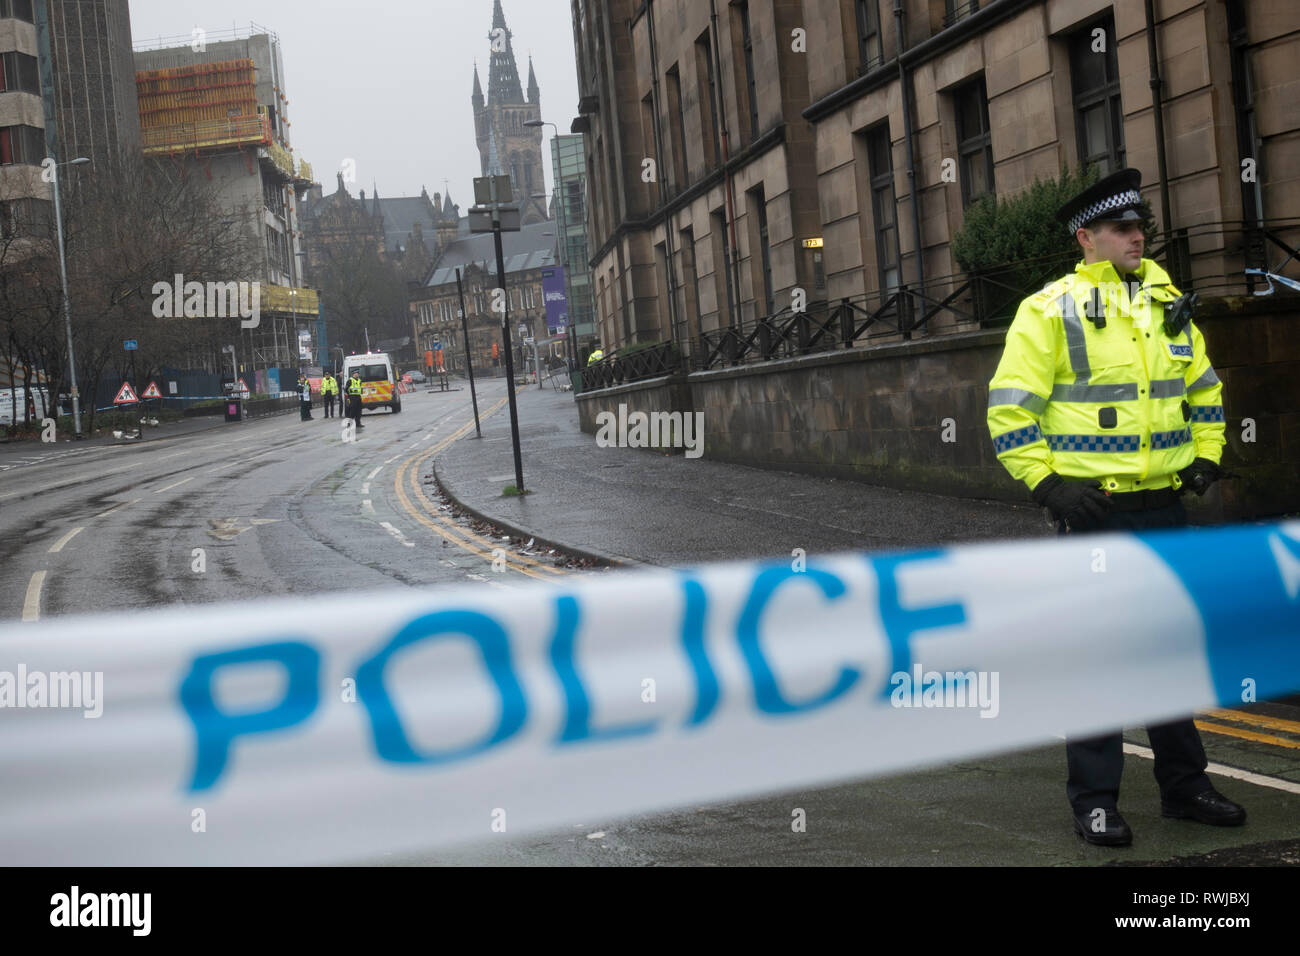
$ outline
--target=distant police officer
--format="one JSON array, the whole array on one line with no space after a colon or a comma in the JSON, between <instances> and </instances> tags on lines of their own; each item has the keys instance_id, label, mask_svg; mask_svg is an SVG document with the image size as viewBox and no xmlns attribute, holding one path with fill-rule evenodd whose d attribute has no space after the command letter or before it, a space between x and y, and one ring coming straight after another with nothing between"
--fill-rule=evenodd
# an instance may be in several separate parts
<instances>
[{"instance_id":1,"label":"distant police officer","mask_svg":"<svg viewBox=\"0 0 1300 956\"><path fill-rule=\"evenodd\" d=\"M354 369L352 375L347 384L347 400L348 404L347 415L354 420L357 429L366 427L361 423L362 399L362 385L359 370Z\"/></svg>"},{"instance_id":2,"label":"distant police officer","mask_svg":"<svg viewBox=\"0 0 1300 956\"><path fill-rule=\"evenodd\" d=\"M602 349L598 347L589 354L588 365L590 365L602 360L605 357Z\"/></svg>"},{"instance_id":3,"label":"distant police officer","mask_svg":"<svg viewBox=\"0 0 1300 956\"><path fill-rule=\"evenodd\" d=\"M333 417L335 396L338 392L338 385L332 374L326 373L321 382L321 391L324 403L325 418Z\"/></svg>"},{"instance_id":4,"label":"distant police officer","mask_svg":"<svg viewBox=\"0 0 1300 956\"><path fill-rule=\"evenodd\" d=\"M1200 495L1219 477L1225 426L1220 383L1207 357L1203 336L1189 320L1195 297L1182 295L1155 261L1142 258L1145 238L1141 228L1139 171L1127 168L1100 181L1064 205L1057 214L1082 247L1083 259L1073 271L1022 302L1007 335L1005 349L990 387L988 422L998 459L1056 519L1058 533L1175 528L1187 523L1179 492L1188 487ZM1196 727L1188 718L1148 728L1163 815L1226 826L1243 824L1246 810L1217 793L1205 773L1207 759ZM1117 809L1123 761L1123 740L1119 730L1092 739L1067 739L1068 792L1077 831L1090 843L1112 846L1130 845L1133 835Z\"/></svg>"},{"instance_id":5,"label":"distant police officer","mask_svg":"<svg viewBox=\"0 0 1300 956\"><path fill-rule=\"evenodd\" d=\"M304 376L301 376L298 385L300 397L300 403L301 419L304 421L312 420L311 410L312 406L311 387L310 381Z\"/></svg>"}]
</instances>

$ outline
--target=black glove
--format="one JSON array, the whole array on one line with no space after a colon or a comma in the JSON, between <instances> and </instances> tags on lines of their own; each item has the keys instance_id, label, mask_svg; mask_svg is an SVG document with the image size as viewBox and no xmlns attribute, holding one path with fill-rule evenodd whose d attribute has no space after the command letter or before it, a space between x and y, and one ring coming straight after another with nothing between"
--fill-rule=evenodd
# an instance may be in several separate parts
<instances>
[{"instance_id":1,"label":"black glove","mask_svg":"<svg viewBox=\"0 0 1300 956\"><path fill-rule=\"evenodd\" d=\"M1088 530L1099 527L1112 508L1112 501L1100 490L1101 482L1094 480L1067 483L1059 474L1051 474L1033 489L1031 496L1036 503L1049 509L1055 518L1065 521L1071 530Z\"/></svg>"},{"instance_id":2,"label":"black glove","mask_svg":"<svg viewBox=\"0 0 1300 956\"><path fill-rule=\"evenodd\" d=\"M1212 484L1227 475L1215 462L1198 457L1188 466L1182 470L1178 474L1183 483L1183 487L1194 492L1198 497L1203 496Z\"/></svg>"}]
</instances>

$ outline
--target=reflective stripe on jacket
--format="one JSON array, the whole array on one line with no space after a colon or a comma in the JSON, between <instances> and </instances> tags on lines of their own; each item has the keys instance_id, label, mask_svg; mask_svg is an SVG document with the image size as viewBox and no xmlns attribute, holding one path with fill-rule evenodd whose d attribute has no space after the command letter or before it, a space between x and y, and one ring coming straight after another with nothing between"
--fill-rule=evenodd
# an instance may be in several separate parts
<instances>
[{"instance_id":1,"label":"reflective stripe on jacket","mask_svg":"<svg viewBox=\"0 0 1300 956\"><path fill-rule=\"evenodd\" d=\"M321 388L322 394L329 395L337 394L337 384L331 376L327 376L322 379Z\"/></svg>"},{"instance_id":2,"label":"reflective stripe on jacket","mask_svg":"<svg viewBox=\"0 0 1300 956\"><path fill-rule=\"evenodd\" d=\"M1164 306L1180 294L1156 262L1144 258L1136 274L1142 283L1133 301L1110 261L1077 265L1074 274L1060 279L1022 302L1008 333L1002 358L990 384L987 420L997 456L1012 476L1032 489L1053 471L1066 477L1100 479L1105 490L1119 492L1182 485L1176 473L1198 456L1219 463L1225 442L1221 384L1208 359L1202 334L1191 323L1173 340L1163 330ZM1106 327L1098 329L1088 315L1104 311Z\"/></svg>"},{"instance_id":3,"label":"reflective stripe on jacket","mask_svg":"<svg viewBox=\"0 0 1300 956\"><path fill-rule=\"evenodd\" d=\"M347 387L347 394L359 396L362 394L362 384L359 378L354 379L349 379Z\"/></svg>"}]
</instances>

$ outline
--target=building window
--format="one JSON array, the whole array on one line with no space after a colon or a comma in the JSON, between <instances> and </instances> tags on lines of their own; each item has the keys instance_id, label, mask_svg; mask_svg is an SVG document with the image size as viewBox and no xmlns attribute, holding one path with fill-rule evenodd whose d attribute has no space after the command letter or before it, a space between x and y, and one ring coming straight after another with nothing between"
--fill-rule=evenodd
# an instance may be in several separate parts
<instances>
[{"instance_id":1,"label":"building window","mask_svg":"<svg viewBox=\"0 0 1300 956\"><path fill-rule=\"evenodd\" d=\"M735 299L732 293L732 277L729 265L731 256L727 224L724 207L711 214L711 228L713 252L713 267L715 282L717 305L717 327L735 327L734 310Z\"/></svg>"},{"instance_id":2,"label":"building window","mask_svg":"<svg viewBox=\"0 0 1300 956\"><path fill-rule=\"evenodd\" d=\"M679 189L685 186L688 180L688 166L685 152L687 139L682 104L680 74L678 64L667 70L668 99L667 108L673 121L672 126L675 181Z\"/></svg>"},{"instance_id":3,"label":"building window","mask_svg":"<svg viewBox=\"0 0 1300 956\"><path fill-rule=\"evenodd\" d=\"M696 41L696 70L699 83L699 92L702 139L706 149L706 165L710 168L717 166L720 162L721 152L719 136L719 127L715 115L716 89L714 67L708 30Z\"/></svg>"},{"instance_id":4,"label":"building window","mask_svg":"<svg viewBox=\"0 0 1300 956\"><path fill-rule=\"evenodd\" d=\"M687 315L687 338L692 339L698 336L699 330L700 304L693 228L689 227L680 231L680 249L685 300L684 309Z\"/></svg>"},{"instance_id":5,"label":"building window","mask_svg":"<svg viewBox=\"0 0 1300 956\"><path fill-rule=\"evenodd\" d=\"M45 144L44 131L36 127L19 125L0 128L0 165L21 164L40 165L45 157Z\"/></svg>"},{"instance_id":6,"label":"building window","mask_svg":"<svg viewBox=\"0 0 1300 956\"><path fill-rule=\"evenodd\" d=\"M659 119L655 112L653 94L648 94L641 100L642 140L644 150L649 154L658 157L662 155L662 150L659 149L660 135ZM667 175L667 170L657 170L655 179ZM651 190L650 183L645 183L646 189ZM657 157L655 163L660 162Z\"/></svg>"},{"instance_id":7,"label":"building window","mask_svg":"<svg viewBox=\"0 0 1300 956\"><path fill-rule=\"evenodd\" d=\"M879 22L878 0L855 0L854 4L857 23L859 54L859 73L865 73L883 63L883 50Z\"/></svg>"},{"instance_id":8,"label":"building window","mask_svg":"<svg viewBox=\"0 0 1300 956\"><path fill-rule=\"evenodd\" d=\"M0 0L0 18L13 18L30 23L34 23L33 0Z\"/></svg>"},{"instance_id":9,"label":"building window","mask_svg":"<svg viewBox=\"0 0 1300 956\"><path fill-rule=\"evenodd\" d=\"M741 51L745 68L747 114L749 122L748 137L751 141L758 136L759 128L758 106L756 90L753 46L748 2L741 2L734 5L735 14L739 21Z\"/></svg>"},{"instance_id":10,"label":"building window","mask_svg":"<svg viewBox=\"0 0 1300 956\"><path fill-rule=\"evenodd\" d=\"M884 123L867 132L868 163L875 225L877 260L881 290L890 291L899 287L900 281L892 151L888 125Z\"/></svg>"},{"instance_id":11,"label":"building window","mask_svg":"<svg viewBox=\"0 0 1300 956\"><path fill-rule=\"evenodd\" d=\"M945 0L945 12L944 27L950 26L976 12L979 8L979 0Z\"/></svg>"},{"instance_id":12,"label":"building window","mask_svg":"<svg viewBox=\"0 0 1300 956\"><path fill-rule=\"evenodd\" d=\"M1256 89L1249 53L1249 38L1244 7L1242 0L1229 0L1226 7L1230 49L1239 161L1253 160L1257 168L1252 182L1241 181L1243 219L1247 224L1262 225L1263 211L1260 162L1262 142L1258 133L1255 99ZM1247 266L1265 267L1266 252L1259 234L1247 235Z\"/></svg>"},{"instance_id":13,"label":"building window","mask_svg":"<svg viewBox=\"0 0 1300 956\"><path fill-rule=\"evenodd\" d=\"M0 53L0 92L23 92L39 94L40 90L37 61L36 57L15 51Z\"/></svg>"},{"instance_id":14,"label":"building window","mask_svg":"<svg viewBox=\"0 0 1300 956\"><path fill-rule=\"evenodd\" d=\"M758 261L753 264L759 269L758 277L763 293L763 315L769 316L776 312L772 279L771 258L765 192L761 186L747 192L750 199L750 208L755 226L754 236L759 254Z\"/></svg>"},{"instance_id":15,"label":"building window","mask_svg":"<svg viewBox=\"0 0 1300 956\"><path fill-rule=\"evenodd\" d=\"M1122 116L1113 20L1108 17L1076 32L1068 39L1079 161L1084 165L1096 165L1101 176L1115 172L1124 167L1125 152L1122 125Z\"/></svg>"},{"instance_id":16,"label":"building window","mask_svg":"<svg viewBox=\"0 0 1300 956\"><path fill-rule=\"evenodd\" d=\"M964 207L978 197L994 192L994 168L985 84L983 77L958 88L953 94L961 172L962 201Z\"/></svg>"}]
</instances>

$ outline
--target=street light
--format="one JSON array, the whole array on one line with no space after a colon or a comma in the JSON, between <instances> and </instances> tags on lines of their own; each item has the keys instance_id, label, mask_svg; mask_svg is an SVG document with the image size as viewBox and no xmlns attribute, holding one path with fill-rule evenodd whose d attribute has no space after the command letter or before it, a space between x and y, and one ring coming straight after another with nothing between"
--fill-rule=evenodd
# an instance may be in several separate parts
<instances>
[{"instance_id":1,"label":"street light","mask_svg":"<svg viewBox=\"0 0 1300 956\"><path fill-rule=\"evenodd\" d=\"M71 394L73 405L74 429L76 440L84 439L81 428L79 392L76 378L74 349L73 345L64 240L61 213L59 179L57 171L54 175L53 185L54 203L59 254L65 328L68 345ZM75 166L89 164L92 160L83 156L64 163L53 163L51 168L56 169L61 165Z\"/></svg>"}]
</instances>

